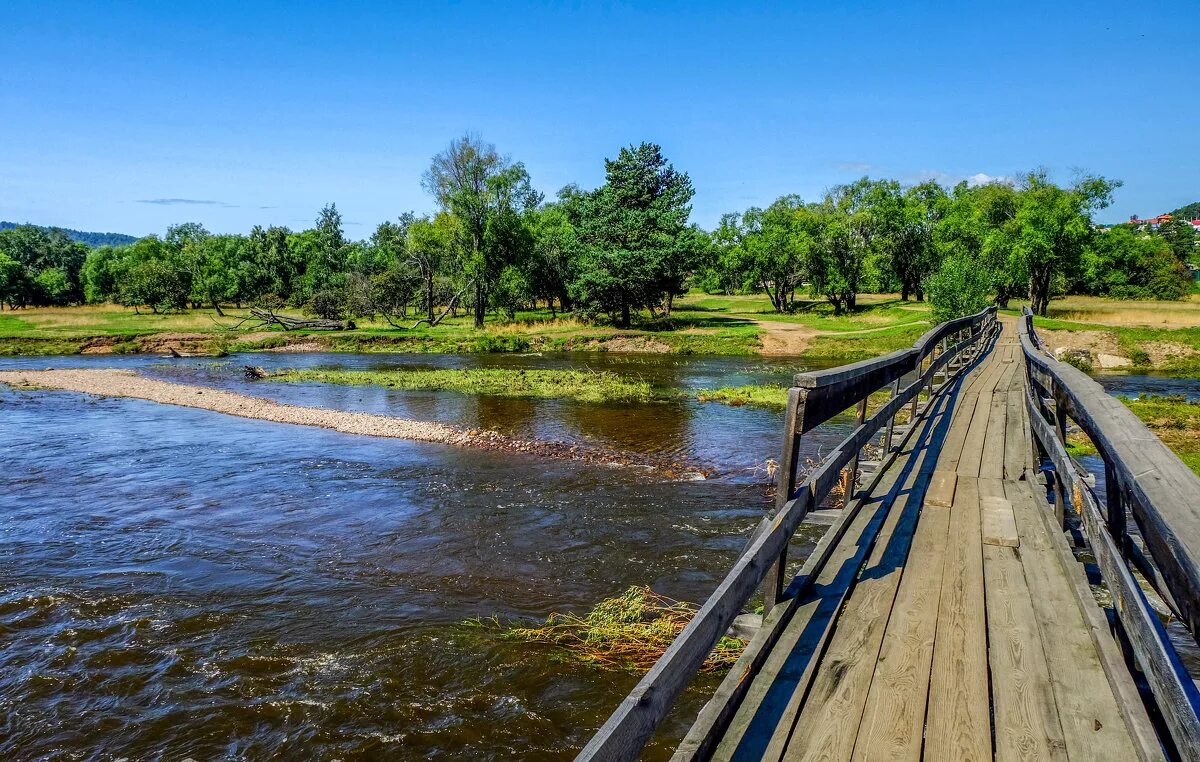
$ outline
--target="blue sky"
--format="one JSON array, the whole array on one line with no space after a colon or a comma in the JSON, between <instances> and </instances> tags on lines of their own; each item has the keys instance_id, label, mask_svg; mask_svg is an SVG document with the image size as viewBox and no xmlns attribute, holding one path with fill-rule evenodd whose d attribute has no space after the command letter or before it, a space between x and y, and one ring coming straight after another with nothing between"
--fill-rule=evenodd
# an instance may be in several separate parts
<instances>
[{"instance_id":1,"label":"blue sky","mask_svg":"<svg viewBox=\"0 0 1200 762\"><path fill-rule=\"evenodd\" d=\"M1066 181L1077 167L1125 181L1106 221L1164 211L1200 199L1200 14L1194 1L1141 8L1125 3L761 3L262 3L245 0L235 3L6 3L0 10L0 219L136 234L160 233L173 222L198 221L217 232L244 232L256 223L306 227L328 200L338 203L353 238L367 237L379 221L434 206L418 182L432 155L465 130L475 131L527 166L537 187L550 196L569 181L593 188L603 180L603 160L631 142L655 141L696 186L693 220L710 228L723 212L764 204L787 192L815 199L826 187L867 174L913 180L1011 176L1040 165Z\"/></svg>"}]
</instances>

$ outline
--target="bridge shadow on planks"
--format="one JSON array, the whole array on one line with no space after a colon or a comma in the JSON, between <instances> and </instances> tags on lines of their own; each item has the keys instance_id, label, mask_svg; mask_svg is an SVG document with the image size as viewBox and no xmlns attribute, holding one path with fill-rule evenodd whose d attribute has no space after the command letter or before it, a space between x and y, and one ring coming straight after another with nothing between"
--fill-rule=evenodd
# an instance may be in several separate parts
<instances>
[{"instance_id":1,"label":"bridge shadow on planks","mask_svg":"<svg viewBox=\"0 0 1200 762\"><path fill-rule=\"evenodd\" d=\"M830 583L803 586L800 578L794 579L785 593L785 599L800 596L799 607L815 604L816 608L787 658L778 670L733 754L734 760L761 760L791 705L795 707L797 687L834 637L822 638L831 621L837 618L845 600L841 593L854 587L858 580L884 577L905 565L926 490L942 449L967 376L989 357L999 338L998 333L988 341L984 351L939 394L907 446L911 448L898 469L895 480L888 491L880 495L863 495L861 511L875 504L883 504L857 537L858 552L845 560ZM898 501L902 506L895 530L890 535L877 563L864 568L883 524ZM805 691L815 682L809 680Z\"/></svg>"}]
</instances>

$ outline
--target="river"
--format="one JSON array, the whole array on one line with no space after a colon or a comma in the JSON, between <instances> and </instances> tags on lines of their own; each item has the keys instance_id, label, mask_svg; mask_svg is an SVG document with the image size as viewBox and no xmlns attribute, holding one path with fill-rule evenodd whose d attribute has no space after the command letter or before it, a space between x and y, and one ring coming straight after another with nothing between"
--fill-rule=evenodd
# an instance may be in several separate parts
<instances>
[{"instance_id":1,"label":"river","mask_svg":"<svg viewBox=\"0 0 1200 762\"><path fill-rule=\"evenodd\" d=\"M0 368L126 367L163 378L226 388L299 404L383 413L691 460L716 469L716 479L672 482L639 469L583 465L528 456L346 435L128 399L98 399L65 392L0 392L0 715L0 757L49 759L486 758L562 759L577 751L637 679L635 675L580 666L552 648L517 643L462 623L475 616L534 622L557 610L580 612L633 584L695 603L704 599L727 569L765 508L763 463L778 454L780 413L687 401L636 405L586 405L556 400L505 400L444 393L245 381L240 367L586 367L639 376L659 385L689 388L785 382L797 368L783 360L622 355L346 355L264 353L218 360L107 356L3 359ZM703 677L650 747L650 758L667 757L714 679ZM816 459L849 429L842 419L804 439L804 456ZM803 558L821 530L804 528L792 557ZM1116 393L1147 388L1127 375L1111 383ZM1200 397L1200 386L1168 382L1172 392Z\"/></svg>"},{"instance_id":2,"label":"river","mask_svg":"<svg viewBox=\"0 0 1200 762\"><path fill-rule=\"evenodd\" d=\"M549 647L519 644L461 624L471 616L535 622L554 611L582 611L633 584L684 600L702 601L723 575L765 509L763 461L778 454L779 413L684 401L643 405L583 405L554 400L501 400L451 394L244 381L241 365L346 367L587 367L637 375L662 385L693 387L786 381L796 367L764 360L662 356L478 356L257 354L220 360L107 357L6 358L0 368L127 367L165 378L235 389L294 403L386 413L692 459L717 469L717 479L672 482L633 468L590 466L526 456L346 435L128 399L99 399L66 392L0 392L0 715L0 757L89 759L396 758L564 758L580 747L637 679L634 675L582 667ZM703 698L694 690L656 743L652 755L665 758ZM814 458L847 428L840 423L806 444ZM803 557L819 530L804 530L795 555Z\"/></svg>"}]
</instances>

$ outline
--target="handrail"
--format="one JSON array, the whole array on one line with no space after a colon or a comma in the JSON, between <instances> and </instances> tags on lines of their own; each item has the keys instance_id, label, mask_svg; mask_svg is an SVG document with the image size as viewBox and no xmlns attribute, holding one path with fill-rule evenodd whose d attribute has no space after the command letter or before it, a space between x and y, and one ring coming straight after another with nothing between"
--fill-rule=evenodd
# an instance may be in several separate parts
<instances>
[{"instance_id":1,"label":"handrail","mask_svg":"<svg viewBox=\"0 0 1200 762\"><path fill-rule=\"evenodd\" d=\"M807 513L821 504L839 480L848 485L846 505L849 510L857 488L860 451L884 430L883 456L876 480L898 448L892 446L895 416L909 404L912 411L910 433L915 430L920 395L925 392L930 403L980 352L997 328L995 307L990 307L974 315L941 324L925 334L913 347L872 360L809 374L799 374L789 392L783 453L777 474L778 490L775 511L764 519L729 572L676 639L580 752L578 760L623 760L635 758L718 641L760 586L764 585L766 610L780 601L788 544ZM856 404L858 408L857 427L797 486L796 481L800 437L803 433ZM890 385L891 399L868 419L866 415L867 396ZM823 565L833 542L813 554L806 566ZM844 531L845 522L832 526L826 536ZM911 374L909 385L900 389L900 380Z\"/></svg>"},{"instance_id":2,"label":"handrail","mask_svg":"<svg viewBox=\"0 0 1200 762\"><path fill-rule=\"evenodd\" d=\"M1180 618L1195 639L1200 630L1200 479L1122 403L1114 398L1085 373L1048 355L1034 329L1032 315L1027 308L1018 323L1018 333L1026 363L1026 401L1036 447L1053 463L1055 507L1060 523L1069 508L1078 514L1105 581L1113 595L1119 626L1127 637L1136 664L1145 674L1148 685L1183 759L1200 760L1200 693L1132 572L1138 571ZM1104 462L1106 493L1103 507L1065 449L1067 420L1073 421L1092 441ZM1133 515L1149 555L1129 535L1127 516Z\"/></svg>"}]
</instances>

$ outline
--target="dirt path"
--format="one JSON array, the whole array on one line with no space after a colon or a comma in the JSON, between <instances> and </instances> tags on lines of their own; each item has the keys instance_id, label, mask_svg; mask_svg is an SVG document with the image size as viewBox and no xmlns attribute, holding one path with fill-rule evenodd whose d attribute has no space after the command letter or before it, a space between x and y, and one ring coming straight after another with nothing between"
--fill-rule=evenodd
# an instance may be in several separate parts
<instances>
[{"instance_id":1,"label":"dirt path","mask_svg":"<svg viewBox=\"0 0 1200 762\"><path fill-rule=\"evenodd\" d=\"M762 354L776 356L792 356L802 354L808 347L813 339L820 336L841 336L860 335L884 331L895 328L895 324L844 331L820 330L803 324L754 319L754 323L764 331L760 336L763 347Z\"/></svg>"},{"instance_id":2,"label":"dirt path","mask_svg":"<svg viewBox=\"0 0 1200 762\"><path fill-rule=\"evenodd\" d=\"M251 419L324 428L350 434L440 443L463 447L529 453L551 458L601 464L642 466L659 471L669 478L707 476L712 474L692 464L654 462L640 455L563 442L521 440L490 430L465 430L446 424L332 409L291 405L229 391L146 378L128 370L108 369L63 369L34 371L0 371L0 382L18 390L59 390L103 396L141 399L157 403L202 409Z\"/></svg>"}]
</instances>

